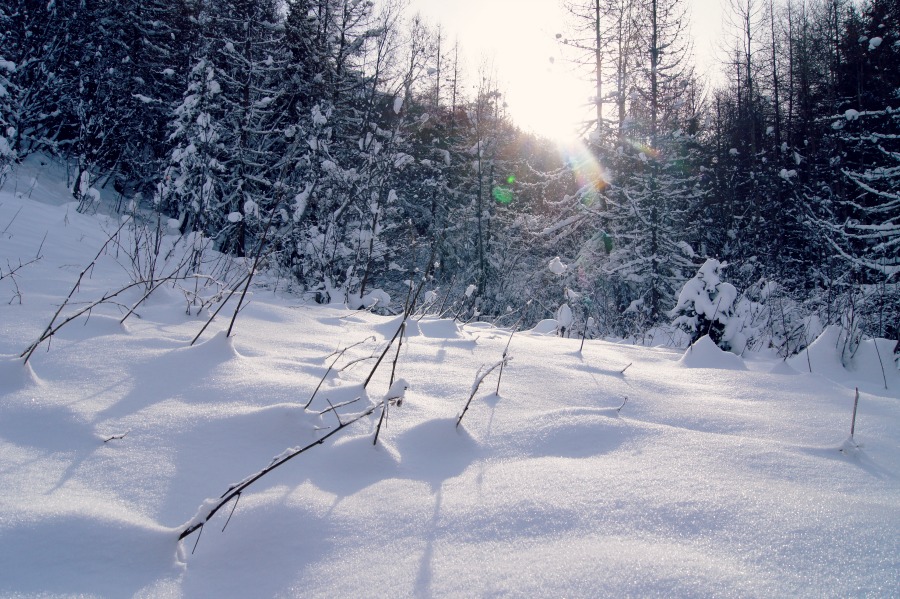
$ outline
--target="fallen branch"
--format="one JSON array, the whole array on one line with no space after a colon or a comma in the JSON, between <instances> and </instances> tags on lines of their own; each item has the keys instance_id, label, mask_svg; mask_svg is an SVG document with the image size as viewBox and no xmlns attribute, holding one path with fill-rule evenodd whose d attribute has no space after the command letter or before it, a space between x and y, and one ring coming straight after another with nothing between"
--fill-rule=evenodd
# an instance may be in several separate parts
<instances>
[{"instance_id":1,"label":"fallen branch","mask_svg":"<svg viewBox=\"0 0 900 599\"><path fill-rule=\"evenodd\" d=\"M342 421L338 417L339 425L315 441L298 449L291 450L274 460L271 464L245 479L241 482L228 488L218 499L214 500L206 513L194 518L195 522L187 526L179 535L178 540L182 540L194 532L202 529L205 525L219 510L241 494L246 489L261 478L296 457L317 446L322 444L329 438L349 426L370 415L383 404L379 403L372 406L348 420ZM201 511L207 506L201 506Z\"/></svg>"},{"instance_id":2,"label":"fallen branch","mask_svg":"<svg viewBox=\"0 0 900 599\"><path fill-rule=\"evenodd\" d=\"M84 307L69 316L64 320L54 326L53 324L59 315L62 307L57 312L54 316L51 322L38 339L22 352L19 357L23 357L26 364L33 353L44 341L49 339L59 331L64 326L100 305L108 302L124 292L137 286L146 284L148 281L134 281L113 292L108 292L99 299L89 303ZM68 298L63 304L64 307L67 304L70 298Z\"/></svg>"}]
</instances>

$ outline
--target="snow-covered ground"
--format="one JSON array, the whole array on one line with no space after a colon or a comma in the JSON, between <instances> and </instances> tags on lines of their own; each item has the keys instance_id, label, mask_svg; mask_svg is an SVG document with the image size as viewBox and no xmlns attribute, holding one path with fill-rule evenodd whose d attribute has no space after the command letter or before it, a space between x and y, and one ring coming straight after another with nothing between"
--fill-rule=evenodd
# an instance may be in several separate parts
<instances>
[{"instance_id":1,"label":"snow-covered ground","mask_svg":"<svg viewBox=\"0 0 900 599\"><path fill-rule=\"evenodd\" d=\"M119 220L77 213L67 196L61 167L30 160L0 191L0 434L0 597L523 597L724 596L747 597L895 597L900 595L900 373L891 360L889 343L863 345L853 370L842 367L827 336L787 364L770 355L732 356L703 339L689 352L589 340L580 354L579 341L523 331L513 336L498 395L496 370L485 378L459 428L455 426L480 367L498 363L509 339L509 331L425 317L409 324L395 372L410 384L402 406L393 406L374 446L380 408L259 479L244 491L224 532L234 501L220 510L201 531L177 541L187 524L204 520L200 505L262 468L287 449L307 446L340 424L328 405L361 396L360 401L337 409L342 423L382 399L388 389L393 349L363 392L374 358L394 333L400 320L334 306L312 306L259 285L237 320L232 338L224 337L234 298L194 346L188 346L209 314L187 315L185 293L169 284L160 288L121 325L119 321L144 292L137 286L62 328L24 363L19 354L38 338ZM110 244L56 321L133 280L126 228L120 245ZM308 410L303 408L336 356L333 351L372 337L339 357ZM849 433L856 386L860 391L855 439Z\"/></svg>"}]
</instances>

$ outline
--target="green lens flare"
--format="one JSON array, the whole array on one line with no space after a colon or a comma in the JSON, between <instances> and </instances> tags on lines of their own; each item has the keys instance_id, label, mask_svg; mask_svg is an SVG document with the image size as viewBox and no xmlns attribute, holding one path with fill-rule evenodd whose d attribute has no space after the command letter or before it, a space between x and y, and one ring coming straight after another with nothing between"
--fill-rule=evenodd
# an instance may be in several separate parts
<instances>
[{"instance_id":1,"label":"green lens flare","mask_svg":"<svg viewBox=\"0 0 900 599\"><path fill-rule=\"evenodd\" d=\"M511 175L507 178L507 182L509 185L513 185L516 181L515 175Z\"/></svg>"},{"instance_id":2,"label":"green lens flare","mask_svg":"<svg viewBox=\"0 0 900 599\"><path fill-rule=\"evenodd\" d=\"M502 204L509 204L512 202L514 195L511 189L500 186L493 187L492 194L496 201Z\"/></svg>"}]
</instances>

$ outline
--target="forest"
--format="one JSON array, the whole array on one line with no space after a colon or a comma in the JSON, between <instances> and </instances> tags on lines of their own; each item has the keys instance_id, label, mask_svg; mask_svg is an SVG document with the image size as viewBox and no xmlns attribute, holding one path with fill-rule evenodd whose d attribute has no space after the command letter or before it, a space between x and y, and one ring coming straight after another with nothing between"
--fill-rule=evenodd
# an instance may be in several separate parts
<instances>
[{"instance_id":1,"label":"forest","mask_svg":"<svg viewBox=\"0 0 900 599\"><path fill-rule=\"evenodd\" d=\"M179 232L196 250L186 269L200 270L213 250L268 269L283 290L308 300L397 313L421 273L428 276L432 312L510 326L565 314L572 334L661 341L678 324L695 337L707 333L731 351L770 346L786 357L809 345L827 324L841 325L845 352L853 352L863 337L900 338L900 3L896 0L734 0L728 9L732 32L724 74L714 86L694 69L685 0L566 0L573 28L558 37L596 89L579 141L563 146L530 133L509 118L498 73L463 68L458 45L396 1L340 0L6 0L0 10L0 182L28 156L39 153L65 161L79 212L97 211L101 189L115 189L119 211L132 213L157 234ZM689 281L702 281L715 307L704 311L678 299Z\"/></svg>"}]
</instances>

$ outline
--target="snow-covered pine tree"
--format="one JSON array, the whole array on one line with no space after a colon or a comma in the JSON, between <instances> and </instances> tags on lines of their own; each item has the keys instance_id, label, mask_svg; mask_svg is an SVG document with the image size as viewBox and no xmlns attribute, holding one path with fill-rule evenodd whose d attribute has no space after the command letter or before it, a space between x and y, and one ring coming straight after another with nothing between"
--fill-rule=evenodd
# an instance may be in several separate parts
<instances>
[{"instance_id":1,"label":"snow-covered pine tree","mask_svg":"<svg viewBox=\"0 0 900 599\"><path fill-rule=\"evenodd\" d=\"M668 314L673 319L672 324L681 328L690 335L692 344L706 334L721 348L728 350L733 349L732 341L738 333L739 323L734 318L734 305L738 295L734 286L722 280L723 270L728 265L709 258L700 268L692 279L688 280L679 293L676 305Z\"/></svg>"},{"instance_id":2,"label":"snow-covered pine tree","mask_svg":"<svg viewBox=\"0 0 900 599\"><path fill-rule=\"evenodd\" d=\"M6 126L6 138L12 149L20 159L35 150L54 152L58 149L57 142L67 124L60 107L65 95L60 71L69 58L69 48L73 41L72 31L68 28L70 15L69 2L42 2L31 0L11 0L0 6L0 47L0 51L9 68L5 69L7 77L8 108L5 114Z\"/></svg>"},{"instance_id":3,"label":"snow-covered pine tree","mask_svg":"<svg viewBox=\"0 0 900 599\"><path fill-rule=\"evenodd\" d=\"M192 34L195 21L192 5L184 0L122 0L115 4L117 43L124 47L123 61L109 74L121 80L123 91L116 104L128 111L129 117L123 124L120 143L123 147L122 156L116 170L119 178L133 191L139 192L149 198L170 156L172 148L169 138L171 131L169 127L173 109L179 104L187 84L191 54L197 39Z\"/></svg>"},{"instance_id":4,"label":"snow-covered pine tree","mask_svg":"<svg viewBox=\"0 0 900 599\"><path fill-rule=\"evenodd\" d=\"M372 4L345 0L329 0L315 3L300 1L291 4L287 22L288 49L293 59L289 69L288 97L292 107L289 129L294 157L287 178L293 197L290 223L280 237L282 264L289 267L295 279L322 301L347 298L351 288L359 286L369 256L377 256L374 237L365 237L361 229L373 226L378 230L381 211L372 212L372 182L364 172L374 174L374 163L389 159L389 152L379 155L391 133L392 98L386 100L387 81L393 81L388 70L397 53L390 42L397 34L397 6L385 5L379 17L373 21ZM380 206L392 194L381 178L374 187L384 192L375 203ZM374 245L368 253L370 238ZM378 154L378 161L368 160Z\"/></svg>"},{"instance_id":5,"label":"snow-covered pine tree","mask_svg":"<svg viewBox=\"0 0 900 599\"><path fill-rule=\"evenodd\" d=\"M15 149L16 129L12 118L16 90L12 81L12 76L15 72L17 65L0 54L0 187L8 174L9 164L18 158ZM8 18L3 8L0 6L0 27L4 27Z\"/></svg>"},{"instance_id":6,"label":"snow-covered pine tree","mask_svg":"<svg viewBox=\"0 0 900 599\"><path fill-rule=\"evenodd\" d=\"M243 256L282 196L274 190L281 174L279 148L285 124L283 117L273 106L281 92L273 85L283 64L281 39L282 33L275 4L266 0L234 0L227 2L205 2L197 16L199 41L186 92L174 115L172 141L176 144L156 199L165 210L179 215L181 231L198 231L214 238L217 248Z\"/></svg>"},{"instance_id":7,"label":"snow-covered pine tree","mask_svg":"<svg viewBox=\"0 0 900 599\"><path fill-rule=\"evenodd\" d=\"M832 163L843 181L842 192L828 206L820 223L827 228L829 245L853 272L860 302L855 309L866 318L865 333L895 339L900 333L900 194L900 109L895 107L900 96L900 76L896 67L900 59L900 6L895 2L873 0L865 5L862 17L863 32L854 42L865 49L857 54L858 63L849 80L856 84L847 87L842 111L825 122L830 126L832 139L841 152ZM859 33L850 29L848 36Z\"/></svg>"},{"instance_id":8,"label":"snow-covered pine tree","mask_svg":"<svg viewBox=\"0 0 900 599\"><path fill-rule=\"evenodd\" d=\"M701 201L703 190L699 187L698 169L693 138L698 129L698 94L689 60L684 5L678 0L648 0L642 6L642 13L647 19L647 27L641 33L640 43L646 51L636 69L638 73L630 107L630 122L623 131L629 147L619 146L620 174L607 193L610 204L610 229L617 242L605 269L609 276L617 279L630 288L631 310L652 324L659 320L665 307L693 267L693 250L685 244L684 218L688 204Z\"/></svg>"}]
</instances>

